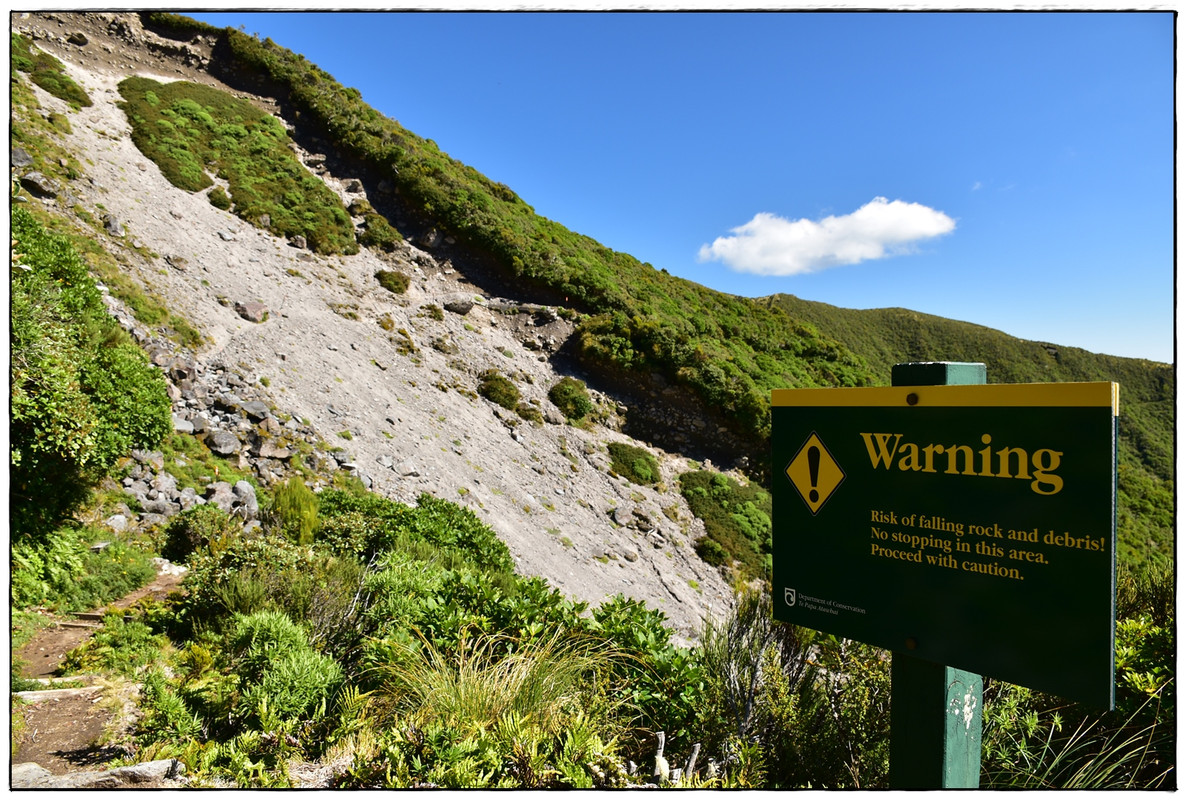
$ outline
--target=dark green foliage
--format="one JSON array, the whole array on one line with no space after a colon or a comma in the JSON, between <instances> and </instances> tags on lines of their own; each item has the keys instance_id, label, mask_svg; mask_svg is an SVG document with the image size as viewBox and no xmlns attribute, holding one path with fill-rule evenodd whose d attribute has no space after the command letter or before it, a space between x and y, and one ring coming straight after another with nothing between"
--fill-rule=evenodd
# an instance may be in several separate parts
<instances>
[{"instance_id":1,"label":"dark green foliage","mask_svg":"<svg viewBox=\"0 0 1186 800\"><path fill-rule=\"evenodd\" d=\"M382 287L393 294L402 294L406 292L410 282L410 278L404 273L398 271L384 270L380 270L375 273L375 277Z\"/></svg>"},{"instance_id":2,"label":"dark green foliage","mask_svg":"<svg viewBox=\"0 0 1186 800\"><path fill-rule=\"evenodd\" d=\"M735 560L746 578L769 578L770 565L772 500L769 493L754 483L744 487L731 477L706 470L698 470L680 475L681 491L694 514L704 522L706 533L696 544L697 553L708 563L721 566Z\"/></svg>"},{"instance_id":3,"label":"dark green foliage","mask_svg":"<svg viewBox=\"0 0 1186 800\"><path fill-rule=\"evenodd\" d=\"M82 502L101 473L132 448L153 448L171 428L170 405L163 378L108 315L86 267L66 239L46 232L24 208L12 207L12 234L22 267L12 269L11 328L11 477L14 533L21 536L50 530Z\"/></svg>"},{"instance_id":4,"label":"dark green foliage","mask_svg":"<svg viewBox=\"0 0 1186 800\"><path fill-rule=\"evenodd\" d=\"M360 243L365 246L390 252L395 250L397 244L403 240L403 236L388 222L386 218L375 212L371 211L364 214L365 228L359 238Z\"/></svg>"},{"instance_id":5,"label":"dark green foliage","mask_svg":"<svg viewBox=\"0 0 1186 800\"><path fill-rule=\"evenodd\" d=\"M11 68L14 75L16 71L27 72L34 83L52 95L69 103L76 108L92 106L92 102L87 93L64 72L61 62L44 51L33 52L31 41L20 34L11 33Z\"/></svg>"},{"instance_id":6,"label":"dark green foliage","mask_svg":"<svg viewBox=\"0 0 1186 800\"><path fill-rule=\"evenodd\" d=\"M509 410L516 410L520 400L519 390L509 379L497 370L491 369L485 371L481 374L478 389L478 393L492 402Z\"/></svg>"},{"instance_id":7,"label":"dark green foliage","mask_svg":"<svg viewBox=\"0 0 1186 800\"><path fill-rule=\"evenodd\" d=\"M208 549L218 551L224 548L242 528L241 524L216 505L208 503L195 506L173 517L165 528L165 542L162 548L162 555L173 562L185 563L193 553Z\"/></svg>"},{"instance_id":8,"label":"dark green foliage","mask_svg":"<svg viewBox=\"0 0 1186 800\"><path fill-rule=\"evenodd\" d=\"M222 210L230 210L232 205L232 201L230 197L221 186L215 186L210 192L208 196L209 202L214 206Z\"/></svg>"},{"instance_id":9,"label":"dark green foliage","mask_svg":"<svg viewBox=\"0 0 1186 800\"><path fill-rule=\"evenodd\" d=\"M660 478L659 466L654 456L645 449L619 442L612 442L607 447L611 460L610 468L613 472L626 478L631 482L642 485L656 484Z\"/></svg>"},{"instance_id":10,"label":"dark green foliage","mask_svg":"<svg viewBox=\"0 0 1186 800\"><path fill-rule=\"evenodd\" d=\"M318 539L330 543L336 552L357 554L365 558L396 547L407 548L420 541L451 553L476 566L493 571L511 571L513 563L505 544L468 509L427 494L420 495L415 508L368 493L361 496L338 490L325 490L318 495L322 526Z\"/></svg>"},{"instance_id":11,"label":"dark green foliage","mask_svg":"<svg viewBox=\"0 0 1186 800\"><path fill-rule=\"evenodd\" d=\"M563 377L551 388L548 395L553 404L570 420L581 420L592 411L593 405L585 385L582 381L571 377Z\"/></svg>"},{"instance_id":12,"label":"dark green foliage","mask_svg":"<svg viewBox=\"0 0 1186 800\"><path fill-rule=\"evenodd\" d=\"M108 614L103 621L103 627L80 647L68 654L60 669L67 675L91 672L112 672L128 677L135 677L138 671L161 660L163 649L168 646L167 637L153 632L150 626L141 621L128 618L121 614Z\"/></svg>"},{"instance_id":13,"label":"dark green foliage","mask_svg":"<svg viewBox=\"0 0 1186 800\"><path fill-rule=\"evenodd\" d=\"M288 146L290 138L279 121L248 103L211 87L181 81L165 84L137 76L120 82L123 107L132 126L132 139L139 149L159 166L170 183L192 192L202 191L213 184L209 171L228 181L235 214L257 226L267 217L269 231L285 237L304 236L311 250L324 254L357 252L352 223L339 198L315 176L304 169ZM215 193L210 201L218 205Z\"/></svg>"},{"instance_id":14,"label":"dark green foliage","mask_svg":"<svg viewBox=\"0 0 1186 800\"><path fill-rule=\"evenodd\" d=\"M325 703L342 679L341 670L333 659L315 652L310 645L305 632L282 612L265 611L238 618L229 639L228 651L232 661L232 667L241 680L244 690L239 713L257 723L273 717L281 719L306 718L324 713Z\"/></svg>"},{"instance_id":15,"label":"dark green foliage","mask_svg":"<svg viewBox=\"0 0 1186 800\"><path fill-rule=\"evenodd\" d=\"M279 485L274 489L271 504L266 514L271 522L276 525L285 536L295 543L303 545L311 544L319 524L318 513L318 499L298 476L292 476L284 483Z\"/></svg>"},{"instance_id":16,"label":"dark green foliage","mask_svg":"<svg viewBox=\"0 0 1186 800\"><path fill-rule=\"evenodd\" d=\"M18 608L45 606L65 611L89 611L139 588L152 579L157 573L147 554L120 541L112 542L99 552L91 552L90 547L98 538L98 532L83 528L62 527L38 539L14 542L11 554L12 571L11 576L12 604Z\"/></svg>"}]
</instances>

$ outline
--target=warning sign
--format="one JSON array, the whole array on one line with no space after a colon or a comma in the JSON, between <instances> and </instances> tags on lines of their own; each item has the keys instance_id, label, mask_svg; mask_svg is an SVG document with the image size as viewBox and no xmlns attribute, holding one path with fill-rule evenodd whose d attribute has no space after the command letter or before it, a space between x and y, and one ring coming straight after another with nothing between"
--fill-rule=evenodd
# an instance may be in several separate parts
<instances>
[{"instance_id":1,"label":"warning sign","mask_svg":"<svg viewBox=\"0 0 1186 800\"><path fill-rule=\"evenodd\" d=\"M817 514L819 510L845 479L845 474L819 438L817 434L813 432L789 464L785 471L792 484L806 504L813 515Z\"/></svg>"}]
</instances>

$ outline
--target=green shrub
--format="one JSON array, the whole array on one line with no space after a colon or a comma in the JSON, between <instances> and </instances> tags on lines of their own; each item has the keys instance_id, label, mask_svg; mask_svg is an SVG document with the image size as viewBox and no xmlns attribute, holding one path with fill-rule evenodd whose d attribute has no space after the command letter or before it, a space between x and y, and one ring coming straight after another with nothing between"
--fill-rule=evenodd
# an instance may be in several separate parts
<instances>
[{"instance_id":1,"label":"green shrub","mask_svg":"<svg viewBox=\"0 0 1186 800\"><path fill-rule=\"evenodd\" d=\"M269 520L278 527L285 536L295 543L303 545L312 544L319 523L318 514L318 502L316 496L299 477L294 475L285 482L275 487L271 503L266 513Z\"/></svg>"},{"instance_id":2,"label":"green shrub","mask_svg":"<svg viewBox=\"0 0 1186 800\"><path fill-rule=\"evenodd\" d=\"M234 671L246 687L241 704L246 716L260 720L270 713L282 719L301 718L316 714L342 679L342 673L335 661L312 650L304 630L281 612L264 611L252 615L239 617L229 638L228 649Z\"/></svg>"},{"instance_id":3,"label":"green shrub","mask_svg":"<svg viewBox=\"0 0 1186 800\"><path fill-rule=\"evenodd\" d=\"M216 186L208 193L208 201L215 207L222 210L230 210L232 205L232 201L230 197L221 186Z\"/></svg>"},{"instance_id":4,"label":"green shrub","mask_svg":"<svg viewBox=\"0 0 1186 800\"><path fill-rule=\"evenodd\" d=\"M61 669L66 675L90 672L112 672L133 678L142 668L162 661L169 641L164 634L154 634L150 626L142 621L127 618L121 614L108 614L103 621L103 627L82 645L69 653Z\"/></svg>"},{"instance_id":5,"label":"green shrub","mask_svg":"<svg viewBox=\"0 0 1186 800\"><path fill-rule=\"evenodd\" d=\"M520 394L515 384L497 370L491 369L483 372L479 377L478 393L489 400L504 408L515 411L520 401Z\"/></svg>"},{"instance_id":6,"label":"green shrub","mask_svg":"<svg viewBox=\"0 0 1186 800\"><path fill-rule=\"evenodd\" d=\"M543 419L542 412L535 406L528 403L519 403L515 409L518 416L523 419L531 422L542 423Z\"/></svg>"},{"instance_id":7,"label":"green shrub","mask_svg":"<svg viewBox=\"0 0 1186 800\"><path fill-rule=\"evenodd\" d=\"M161 554L173 562L185 563L193 553L207 549L220 552L241 529L241 524L216 505L208 503L194 506L173 517L165 528L165 541Z\"/></svg>"},{"instance_id":8,"label":"green shrub","mask_svg":"<svg viewBox=\"0 0 1186 800\"><path fill-rule=\"evenodd\" d=\"M410 278L404 273L398 271L384 270L380 270L375 273L375 277L383 288L394 294L402 294L406 292L410 282Z\"/></svg>"},{"instance_id":9,"label":"green shrub","mask_svg":"<svg viewBox=\"0 0 1186 800\"><path fill-rule=\"evenodd\" d=\"M304 236L311 250L325 254L358 252L352 222L340 200L322 181L302 167L289 147L289 137L279 120L228 93L203 85L180 81L162 84L147 78L131 77L119 83L122 105L132 127L132 139L141 152L157 164L171 184L195 193L214 185L207 168L227 182L234 213L257 227L267 218L269 231L284 237ZM222 203L218 190L210 194L211 203Z\"/></svg>"},{"instance_id":10,"label":"green shrub","mask_svg":"<svg viewBox=\"0 0 1186 800\"><path fill-rule=\"evenodd\" d=\"M63 71L63 64L51 55L43 51L32 52L32 41L14 31L11 35L11 65L13 72L18 71L29 73L32 81L50 94L76 107L91 107L92 102L88 94Z\"/></svg>"},{"instance_id":11,"label":"green shrub","mask_svg":"<svg viewBox=\"0 0 1186 800\"><path fill-rule=\"evenodd\" d=\"M154 448L171 428L170 404L162 375L109 316L83 261L66 238L46 232L26 209L14 204L11 215L14 250L23 269L12 269L11 290L10 432L12 525L15 536L44 535L83 502L102 472L132 448Z\"/></svg>"},{"instance_id":12,"label":"green shrub","mask_svg":"<svg viewBox=\"0 0 1186 800\"><path fill-rule=\"evenodd\" d=\"M608 450L611 460L611 470L615 473L624 477L633 483L641 485L656 484L660 478L659 466L654 456L647 450L620 442L613 442L608 445Z\"/></svg>"},{"instance_id":13,"label":"green shrub","mask_svg":"<svg viewBox=\"0 0 1186 800\"><path fill-rule=\"evenodd\" d=\"M551 388L548 395L553 404L570 420L581 420L594 408L584 382L571 377L564 377Z\"/></svg>"},{"instance_id":14,"label":"green shrub","mask_svg":"<svg viewBox=\"0 0 1186 800\"><path fill-rule=\"evenodd\" d=\"M741 572L747 578L768 578L768 557L771 551L772 501L769 493L754 482L745 487L731 477L707 470L696 470L679 475L681 491L692 512L704 522L706 534L696 542L696 551L705 562L718 567L736 561Z\"/></svg>"},{"instance_id":15,"label":"green shrub","mask_svg":"<svg viewBox=\"0 0 1186 800\"><path fill-rule=\"evenodd\" d=\"M395 250L397 244L403 241L403 236L380 214L371 211L364 214L365 227L359 238L360 243L365 246L390 252Z\"/></svg>"}]
</instances>

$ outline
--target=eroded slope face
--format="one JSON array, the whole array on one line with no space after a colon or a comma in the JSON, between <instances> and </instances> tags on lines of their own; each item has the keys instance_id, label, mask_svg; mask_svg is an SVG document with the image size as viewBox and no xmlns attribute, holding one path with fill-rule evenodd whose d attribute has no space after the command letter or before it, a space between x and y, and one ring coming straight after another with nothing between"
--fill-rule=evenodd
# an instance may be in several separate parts
<instances>
[{"instance_id":1,"label":"eroded slope face","mask_svg":"<svg viewBox=\"0 0 1186 800\"><path fill-rule=\"evenodd\" d=\"M202 332L208 341L193 354L196 374L210 376L201 399L190 389L175 391L174 412L182 425L196 417L218 392L258 393L340 452L316 452L324 469L350 468L379 493L409 503L424 491L471 508L507 542L521 573L540 575L568 594L592 604L620 592L664 611L681 637L695 636L705 616L729 606L731 593L718 572L698 559L691 545L703 531L679 495L677 475L689 468L686 459L658 451L661 479L655 487L637 485L609 473L608 442L633 442L616 430L616 400L593 391L602 424L568 426L546 394L567 372L555 355L572 329L561 310L486 295L442 254L449 244L434 235L388 249L363 247L356 255L321 256L211 205L207 189L194 193L174 186L133 143L117 84L132 74L163 82L179 78L217 83L197 69L204 59L202 42L173 52L136 27L134 14L15 15L12 23L58 57L95 102L76 111L39 91L42 107L69 115L71 132L59 137L86 173L55 198L38 201L73 219L78 210L115 220L103 242L121 251L138 281ZM324 156L292 145L304 168L324 182L348 209L366 211L362 182L326 170ZM494 368L514 382L533 421L477 395L480 375ZM285 475L285 459L244 456L266 482ZM411 278L405 293L393 294L375 276L396 271ZM86 45L66 43L74 29L85 29ZM249 98L264 109L275 107L263 98Z\"/></svg>"}]
</instances>

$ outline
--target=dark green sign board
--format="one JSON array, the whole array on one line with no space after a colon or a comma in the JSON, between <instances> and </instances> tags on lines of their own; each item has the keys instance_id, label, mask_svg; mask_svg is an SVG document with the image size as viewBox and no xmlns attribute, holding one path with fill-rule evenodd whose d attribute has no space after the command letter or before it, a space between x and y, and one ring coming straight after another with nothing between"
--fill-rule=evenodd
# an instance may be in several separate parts
<instances>
[{"instance_id":1,"label":"dark green sign board","mask_svg":"<svg viewBox=\"0 0 1186 800\"><path fill-rule=\"evenodd\" d=\"M1110 709L1114 699L1116 423L1118 388L1114 382L778 390L773 393L774 618Z\"/></svg>"}]
</instances>

